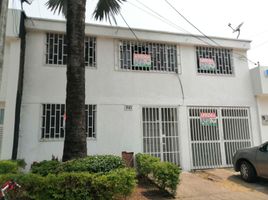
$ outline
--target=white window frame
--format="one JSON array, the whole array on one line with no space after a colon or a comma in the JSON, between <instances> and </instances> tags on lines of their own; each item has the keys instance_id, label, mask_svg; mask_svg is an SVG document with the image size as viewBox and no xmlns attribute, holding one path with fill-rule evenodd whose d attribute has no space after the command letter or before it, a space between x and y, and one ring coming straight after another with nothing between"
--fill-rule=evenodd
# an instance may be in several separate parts
<instances>
[{"instance_id":1,"label":"white window frame","mask_svg":"<svg viewBox=\"0 0 268 200\"><path fill-rule=\"evenodd\" d=\"M45 45L44 52L45 56L44 57L44 61L45 65L50 66L54 66L58 67L62 66L64 67L66 66L67 58L67 53L68 52L64 53L64 47L67 48L66 40L64 36L66 35L63 33L61 33L47 32L45 35L45 42L44 40ZM85 51L84 49L85 57L85 67L93 68L93 69L97 67L97 38L93 36L85 36ZM62 44L62 59L60 59L59 53L60 49L58 44L54 44L55 36L60 37L63 43ZM53 44L52 55L57 57L57 61L54 61L54 58L49 59L50 54L49 47L49 36L51 36L53 41ZM92 45L89 45L88 49L89 49L87 53L86 50L86 44L92 42ZM90 64L90 59L92 59L92 64ZM66 57L66 61L64 61L64 56ZM90 55L90 52L92 52L92 55ZM54 52L57 51L56 53Z\"/></svg>"},{"instance_id":2,"label":"white window frame","mask_svg":"<svg viewBox=\"0 0 268 200\"><path fill-rule=\"evenodd\" d=\"M40 137L41 141L48 141L63 140L65 136L65 122L64 118L65 112L66 109L64 104L60 104L48 103L46 104L42 104L41 107L41 121L40 128L41 132ZM86 120L85 122L87 127L86 128L87 139L94 140L98 139L97 138L97 130L96 132L97 124L97 105L95 104L86 104L86 109L85 111L87 115ZM48 111L50 112L49 122L49 126L47 123L46 125L48 117L47 114ZM51 115L52 109L53 106L54 108L54 113L55 114ZM59 123L57 126L57 117L59 117L58 122ZM55 113L59 111L59 116ZM51 125L52 121L54 124L52 127ZM91 124L90 122L90 118L92 118ZM89 112L90 107L92 112ZM49 110L48 110L48 106L50 106ZM91 128L92 132L89 132ZM54 129L54 131L51 130Z\"/></svg>"},{"instance_id":3,"label":"white window frame","mask_svg":"<svg viewBox=\"0 0 268 200\"><path fill-rule=\"evenodd\" d=\"M200 75L208 75L227 76L234 76L235 74L233 58L233 49L227 48L210 47L204 46L196 46L195 49L197 73ZM215 65L215 70L210 70L200 69L199 62L200 57L201 58L206 58L211 59L214 61Z\"/></svg>"},{"instance_id":4,"label":"white window frame","mask_svg":"<svg viewBox=\"0 0 268 200\"><path fill-rule=\"evenodd\" d=\"M116 63L118 70L122 71L143 72L151 72L174 73L178 73L178 71L181 71L180 66L180 52L179 54L180 48L175 44L155 42L148 42L144 41L140 42L138 41L124 40L119 40L118 43L118 63ZM132 58L134 53L151 55L151 62L152 64L150 68L142 67L138 67L133 65L133 58ZM128 50L129 59L127 60L121 55L125 52L123 48L131 47ZM172 66L170 66L170 60L172 60ZM154 52L159 53L154 55ZM162 57L160 56L162 51ZM160 62L160 64L156 64ZM137 48L134 50L132 49ZM170 51L170 53L167 52ZM128 62L128 64L125 63Z\"/></svg>"}]
</instances>

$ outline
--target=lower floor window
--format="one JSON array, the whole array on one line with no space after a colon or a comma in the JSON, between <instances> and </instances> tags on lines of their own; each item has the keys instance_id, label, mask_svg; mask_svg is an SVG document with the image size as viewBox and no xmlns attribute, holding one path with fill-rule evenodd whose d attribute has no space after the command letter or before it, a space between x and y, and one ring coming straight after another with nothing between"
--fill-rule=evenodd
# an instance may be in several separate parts
<instances>
[{"instance_id":1,"label":"lower floor window","mask_svg":"<svg viewBox=\"0 0 268 200\"><path fill-rule=\"evenodd\" d=\"M63 104L43 104L42 107L42 119L41 134L41 138L44 139L49 139L64 138L65 134L65 121L66 117L65 110L65 105ZM90 138L96 138L96 105L86 105L85 110L85 115L86 117L85 122L86 128L85 126L87 137Z\"/></svg>"}]
</instances>

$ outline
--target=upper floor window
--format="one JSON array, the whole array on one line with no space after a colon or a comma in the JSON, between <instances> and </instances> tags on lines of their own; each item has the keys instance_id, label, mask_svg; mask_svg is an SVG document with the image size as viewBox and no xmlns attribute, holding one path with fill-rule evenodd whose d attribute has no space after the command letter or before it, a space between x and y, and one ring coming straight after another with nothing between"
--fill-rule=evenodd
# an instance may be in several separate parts
<instances>
[{"instance_id":1,"label":"upper floor window","mask_svg":"<svg viewBox=\"0 0 268 200\"><path fill-rule=\"evenodd\" d=\"M175 44L165 44L145 42L125 41L120 41L120 68L124 70L128 70L151 71L174 72L178 72L177 61L177 48Z\"/></svg>"},{"instance_id":2,"label":"upper floor window","mask_svg":"<svg viewBox=\"0 0 268 200\"><path fill-rule=\"evenodd\" d=\"M64 138L65 134L65 117L66 119L65 110L65 105L63 104L43 104L42 107L43 110L42 113L41 138L44 139L49 139ZM85 117L86 115L85 125L86 133L88 138L96 138L96 105L86 105L85 110Z\"/></svg>"},{"instance_id":3,"label":"upper floor window","mask_svg":"<svg viewBox=\"0 0 268 200\"><path fill-rule=\"evenodd\" d=\"M57 33L47 33L46 36L46 64L62 65L66 65L67 61L67 48L66 35ZM86 35L85 40L85 51L84 49L85 57L85 66L94 67L96 67L96 38L94 37L87 37Z\"/></svg>"},{"instance_id":4,"label":"upper floor window","mask_svg":"<svg viewBox=\"0 0 268 200\"><path fill-rule=\"evenodd\" d=\"M217 74L230 75L234 73L233 66L232 54L232 50L230 49L220 48L206 47L198 46L197 48L196 46L197 64L197 69L198 73L207 74Z\"/></svg>"}]
</instances>

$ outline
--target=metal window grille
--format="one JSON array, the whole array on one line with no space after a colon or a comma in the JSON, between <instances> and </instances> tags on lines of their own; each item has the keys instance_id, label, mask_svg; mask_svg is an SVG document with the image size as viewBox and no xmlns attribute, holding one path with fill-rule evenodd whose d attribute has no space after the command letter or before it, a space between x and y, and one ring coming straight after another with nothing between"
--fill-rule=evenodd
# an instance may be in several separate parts
<instances>
[{"instance_id":1,"label":"metal window grille","mask_svg":"<svg viewBox=\"0 0 268 200\"><path fill-rule=\"evenodd\" d=\"M96 138L96 111L97 113L96 109L96 105L86 105L86 129L87 137L92 138Z\"/></svg>"},{"instance_id":2,"label":"metal window grille","mask_svg":"<svg viewBox=\"0 0 268 200\"><path fill-rule=\"evenodd\" d=\"M197 48L196 46L197 64L197 69L198 73L207 74L216 74L227 75L231 75L234 73L233 70L232 49L218 48L208 47L198 46ZM215 64L215 68L204 69L200 64L200 58L204 58L213 59L213 60Z\"/></svg>"},{"instance_id":3,"label":"metal window grille","mask_svg":"<svg viewBox=\"0 0 268 200\"><path fill-rule=\"evenodd\" d=\"M42 109L42 119L41 134L41 138L44 139L51 139L64 138L65 134L65 105L63 104L43 104ZM85 111L86 119L86 133L88 138L96 138L96 105L86 105Z\"/></svg>"},{"instance_id":4,"label":"metal window grille","mask_svg":"<svg viewBox=\"0 0 268 200\"><path fill-rule=\"evenodd\" d=\"M153 43L145 42L125 41L120 41L120 46L119 44L120 52L120 67L122 70L133 71L145 71L168 72L176 72L176 74L178 70L177 63L177 48L175 44L167 44ZM151 65L149 66L136 66L133 58L134 54L141 54L150 55L151 59Z\"/></svg>"},{"instance_id":5,"label":"metal window grille","mask_svg":"<svg viewBox=\"0 0 268 200\"><path fill-rule=\"evenodd\" d=\"M177 108L165 108L147 107L142 108L143 130L143 152L150 155L161 158L161 160L172 162L179 165L180 162L179 157L179 144L178 125Z\"/></svg>"},{"instance_id":6,"label":"metal window grille","mask_svg":"<svg viewBox=\"0 0 268 200\"><path fill-rule=\"evenodd\" d=\"M66 65L67 61L67 48L66 35L57 33L47 33L46 36L46 64L62 65ZM85 55L85 66L94 67L96 67L96 38L94 37L85 37L85 47L84 51Z\"/></svg>"},{"instance_id":7,"label":"metal window grille","mask_svg":"<svg viewBox=\"0 0 268 200\"><path fill-rule=\"evenodd\" d=\"M249 112L249 108L237 107L189 107L189 121L191 141L192 157L192 163L194 169L206 168L210 168L232 166L232 156L238 149L252 146L251 145L250 128ZM210 124L204 124L201 118L201 113L213 113L215 117Z\"/></svg>"}]
</instances>

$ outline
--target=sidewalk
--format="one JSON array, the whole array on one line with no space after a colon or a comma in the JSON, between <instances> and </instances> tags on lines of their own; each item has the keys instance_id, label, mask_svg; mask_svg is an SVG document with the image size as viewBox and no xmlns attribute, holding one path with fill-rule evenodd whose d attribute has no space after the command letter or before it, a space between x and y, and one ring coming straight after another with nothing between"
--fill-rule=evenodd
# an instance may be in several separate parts
<instances>
[{"instance_id":1,"label":"sidewalk","mask_svg":"<svg viewBox=\"0 0 268 200\"><path fill-rule=\"evenodd\" d=\"M244 183L240 178L238 174L229 169L215 169L211 170L198 171L193 173L187 172L183 172L181 175L181 181L178 187L176 199L187 200L254 200L268 200L268 181L264 180L257 183L253 184Z\"/></svg>"}]
</instances>

